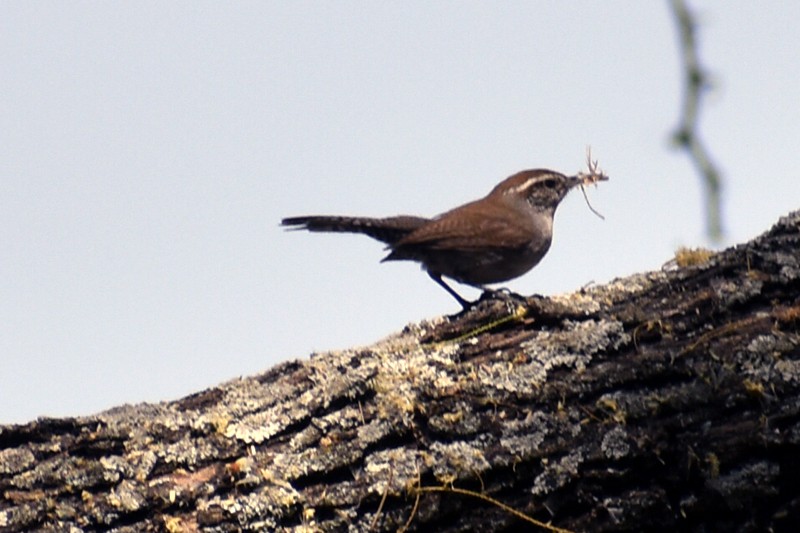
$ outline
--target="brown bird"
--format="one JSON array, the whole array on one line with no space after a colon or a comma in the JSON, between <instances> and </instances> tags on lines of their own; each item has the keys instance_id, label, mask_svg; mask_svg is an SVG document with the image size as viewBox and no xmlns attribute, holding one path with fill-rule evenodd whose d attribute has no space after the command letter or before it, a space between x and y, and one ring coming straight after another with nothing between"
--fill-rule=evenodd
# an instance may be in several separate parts
<instances>
[{"instance_id":1,"label":"brown bird","mask_svg":"<svg viewBox=\"0 0 800 533\"><path fill-rule=\"evenodd\" d=\"M508 281L524 274L537 265L547 252L552 240L553 220L556 209L567 193L574 187L609 179L590 162L590 172L569 177L551 170L539 169L522 171L502 181L484 198L468 203L430 219L416 216L397 216L385 218L334 216L305 216L284 218L280 224L291 229L324 232L362 233L387 244L390 252L382 261L408 260L420 262L429 275L461 304L465 309L472 305L444 282L443 276L487 291L486 285Z\"/></svg>"}]
</instances>

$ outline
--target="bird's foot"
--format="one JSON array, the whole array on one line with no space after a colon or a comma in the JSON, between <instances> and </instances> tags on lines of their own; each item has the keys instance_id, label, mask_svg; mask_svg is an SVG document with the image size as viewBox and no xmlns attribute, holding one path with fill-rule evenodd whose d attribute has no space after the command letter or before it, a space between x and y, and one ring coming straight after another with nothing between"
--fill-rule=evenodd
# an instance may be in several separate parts
<instances>
[{"instance_id":1,"label":"bird's foot","mask_svg":"<svg viewBox=\"0 0 800 533\"><path fill-rule=\"evenodd\" d=\"M462 311L448 317L450 321L478 320L481 324L481 328L486 327L485 323L488 319L493 326L513 318L521 319L527 316L530 310L528 299L507 289L488 289L482 286L483 292L479 298L471 302L465 300L462 304ZM500 317L498 322L491 322L496 321Z\"/></svg>"},{"instance_id":2,"label":"bird's foot","mask_svg":"<svg viewBox=\"0 0 800 533\"><path fill-rule=\"evenodd\" d=\"M473 301L459 300L459 302L462 306L462 310L450 318L460 318L480 308L491 308L493 303L500 303L505 304L509 313L512 314L518 313L521 307L527 308L527 299L523 296L512 292L507 289L499 289L497 290L484 288L483 292L479 298Z\"/></svg>"},{"instance_id":3,"label":"bird's foot","mask_svg":"<svg viewBox=\"0 0 800 533\"><path fill-rule=\"evenodd\" d=\"M514 302L520 304L527 304L527 298L519 294L513 292L506 288L492 289L484 288L484 291L478 301L498 300Z\"/></svg>"}]
</instances>

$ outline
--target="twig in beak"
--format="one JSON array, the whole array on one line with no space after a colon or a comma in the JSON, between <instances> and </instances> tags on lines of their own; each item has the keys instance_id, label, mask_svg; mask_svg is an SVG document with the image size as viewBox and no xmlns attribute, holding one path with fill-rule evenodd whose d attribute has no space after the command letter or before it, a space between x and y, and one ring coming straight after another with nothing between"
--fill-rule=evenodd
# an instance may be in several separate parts
<instances>
[{"instance_id":1,"label":"twig in beak","mask_svg":"<svg viewBox=\"0 0 800 533\"><path fill-rule=\"evenodd\" d=\"M585 185L592 184L596 186L599 181L607 181L609 178L598 167L598 162L592 160L590 147L587 147L587 161L588 173L580 172L576 176L581 180L580 187L585 200L591 212L604 221L605 217L601 213L594 209L590 203L585 189Z\"/></svg>"},{"instance_id":2,"label":"twig in beak","mask_svg":"<svg viewBox=\"0 0 800 533\"><path fill-rule=\"evenodd\" d=\"M601 220L605 220L605 217L599 212L595 209L593 207L590 203L583 184L581 184L580 187L581 190L584 198L590 211L600 218Z\"/></svg>"}]
</instances>

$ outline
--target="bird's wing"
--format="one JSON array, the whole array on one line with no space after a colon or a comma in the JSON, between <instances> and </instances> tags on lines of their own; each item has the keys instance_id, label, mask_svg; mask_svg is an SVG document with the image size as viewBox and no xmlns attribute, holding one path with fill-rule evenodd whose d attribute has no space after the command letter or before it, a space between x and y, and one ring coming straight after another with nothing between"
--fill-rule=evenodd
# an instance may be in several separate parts
<instances>
[{"instance_id":1,"label":"bird's wing","mask_svg":"<svg viewBox=\"0 0 800 533\"><path fill-rule=\"evenodd\" d=\"M529 244L530 231L524 231L531 224L530 220L522 219L509 210L501 210L473 202L445 213L414 230L391 246L392 251L410 250L422 248L440 250L455 249L465 251L473 249L511 249L523 247ZM465 224L462 215L467 210L470 224Z\"/></svg>"}]
</instances>

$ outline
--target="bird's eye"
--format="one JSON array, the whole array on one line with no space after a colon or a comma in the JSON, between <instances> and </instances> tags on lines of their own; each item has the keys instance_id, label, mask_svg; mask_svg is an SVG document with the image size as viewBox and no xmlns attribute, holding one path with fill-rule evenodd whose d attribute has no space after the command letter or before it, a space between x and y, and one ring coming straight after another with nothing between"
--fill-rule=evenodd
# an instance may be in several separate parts
<instances>
[{"instance_id":1,"label":"bird's eye","mask_svg":"<svg viewBox=\"0 0 800 533\"><path fill-rule=\"evenodd\" d=\"M556 187L557 185L557 180L553 178L551 178L544 181L545 188L546 187L552 189Z\"/></svg>"}]
</instances>

